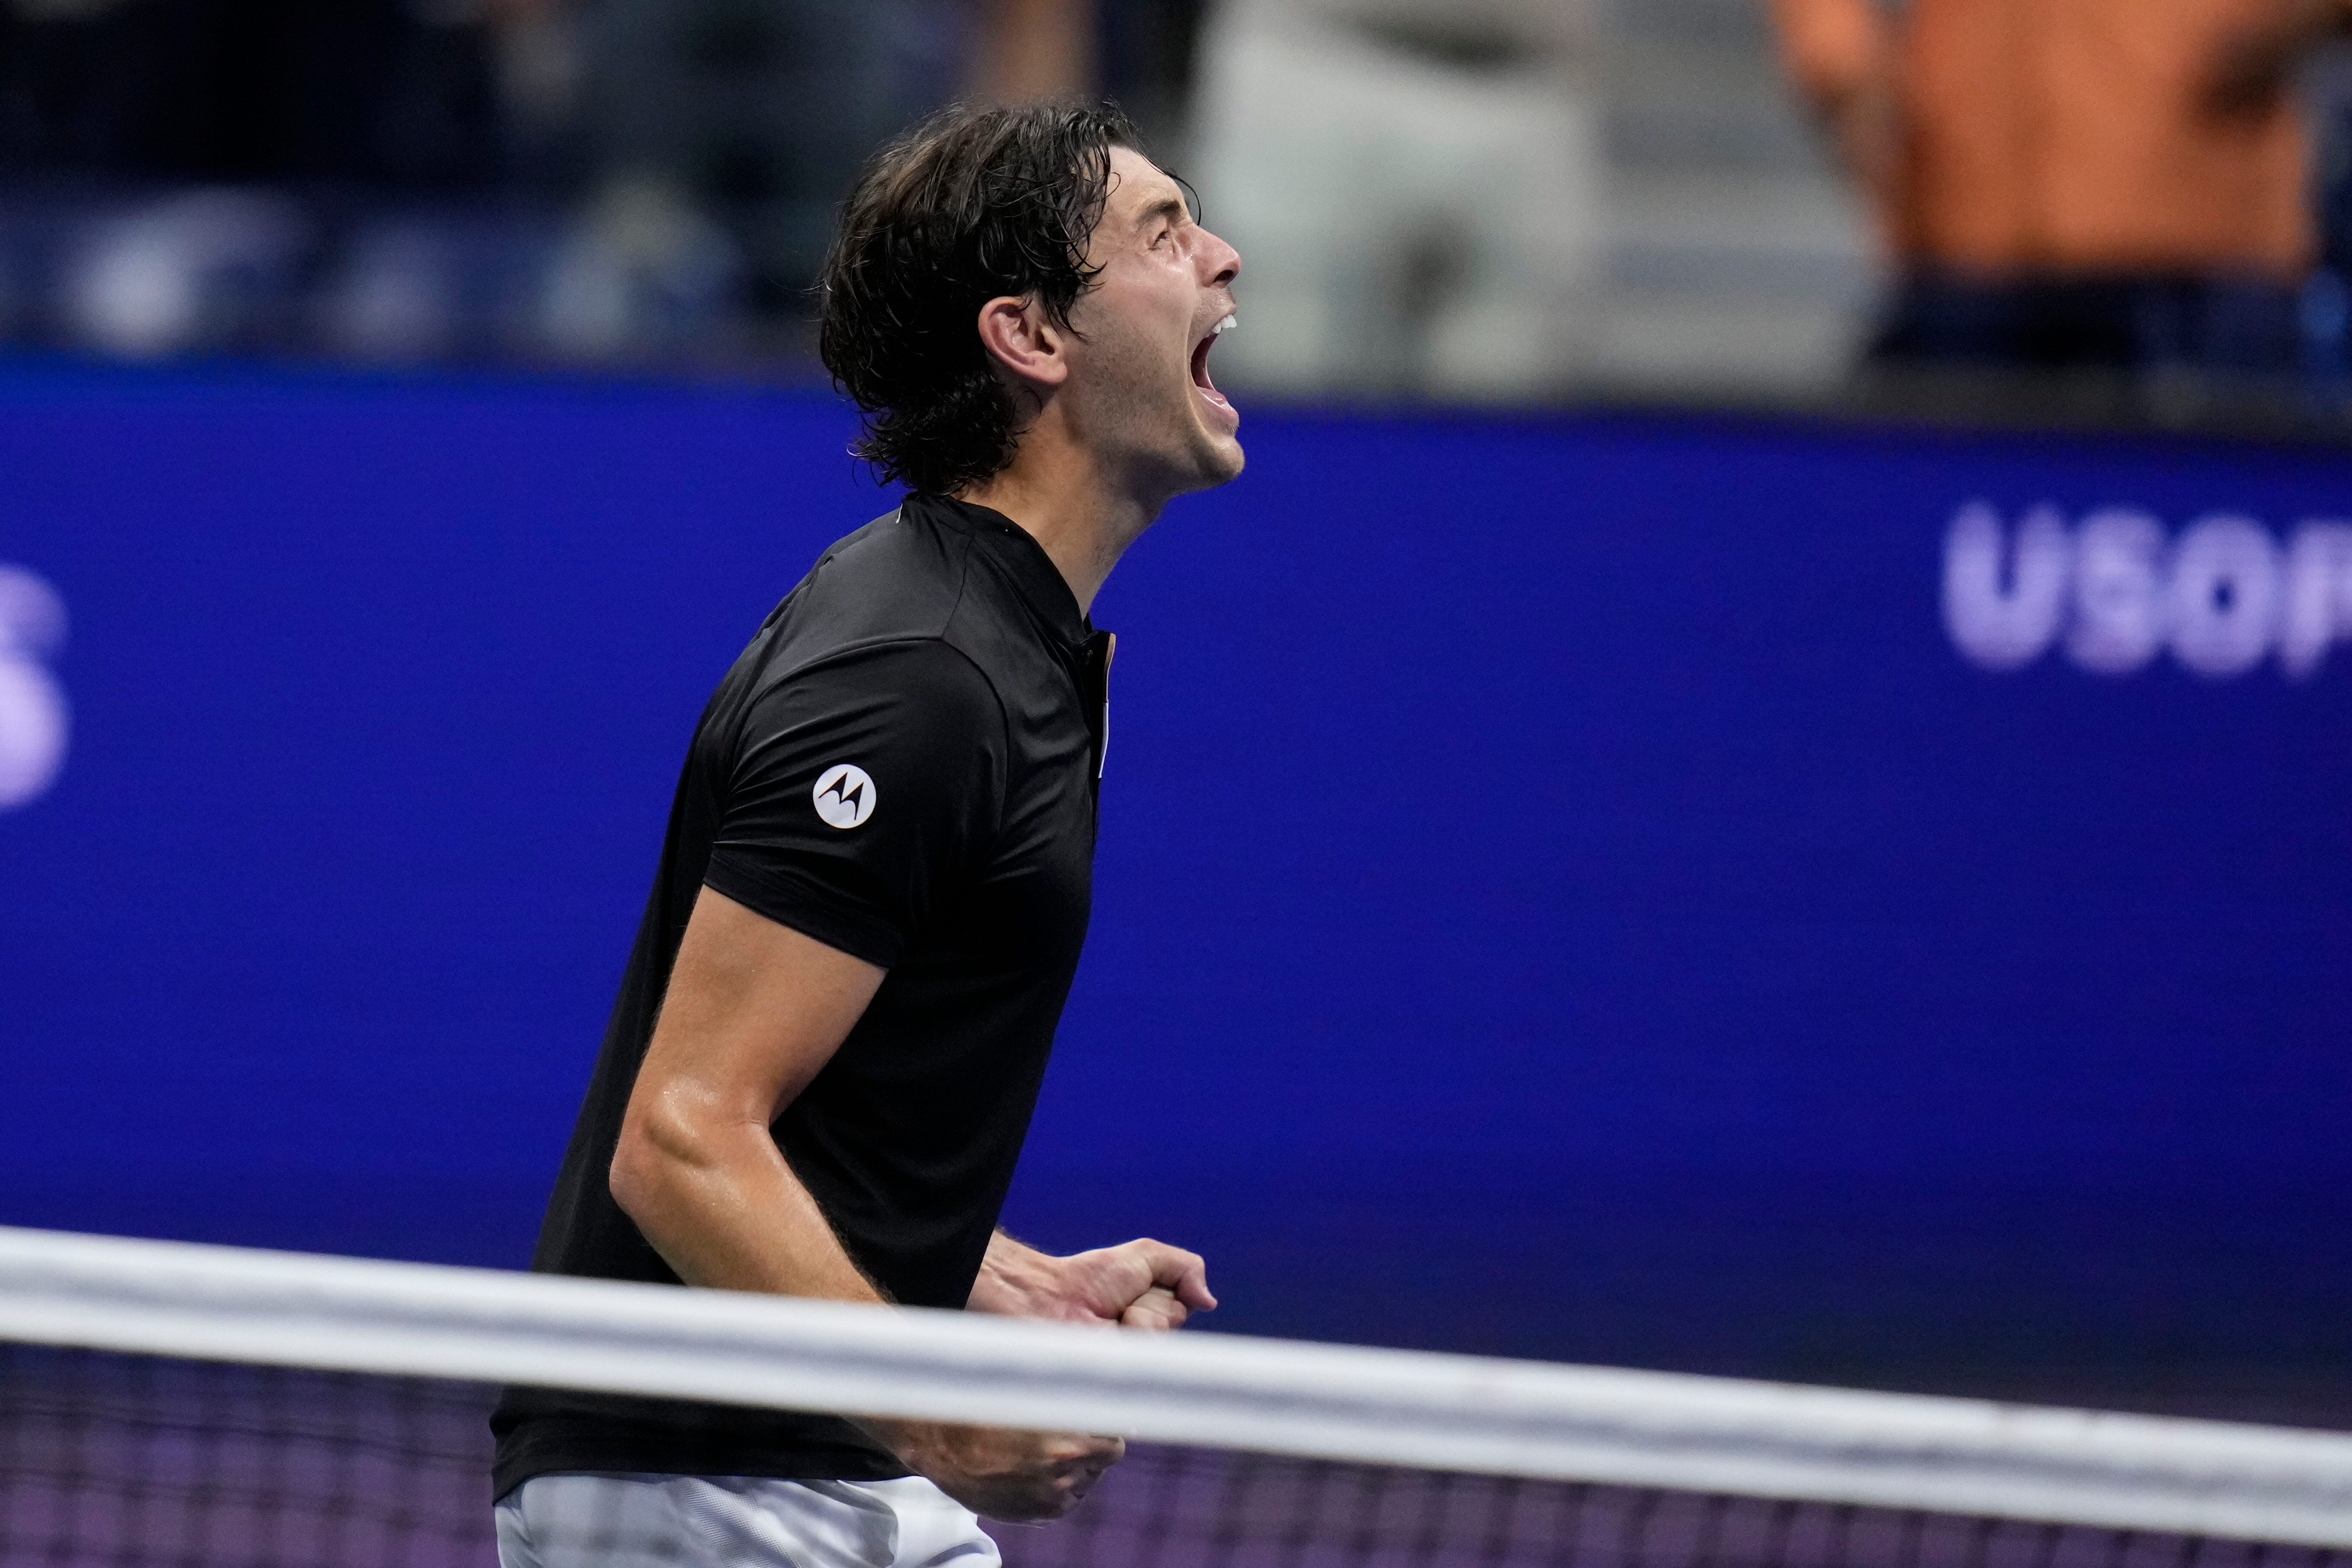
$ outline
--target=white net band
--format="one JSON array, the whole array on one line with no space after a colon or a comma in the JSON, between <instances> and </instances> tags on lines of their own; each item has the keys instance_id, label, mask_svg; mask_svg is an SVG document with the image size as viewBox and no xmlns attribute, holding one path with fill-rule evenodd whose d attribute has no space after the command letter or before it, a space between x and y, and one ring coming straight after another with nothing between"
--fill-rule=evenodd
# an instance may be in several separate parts
<instances>
[{"instance_id":1,"label":"white net band","mask_svg":"<svg viewBox=\"0 0 2352 1568\"><path fill-rule=\"evenodd\" d=\"M0 1340L171 1357L428 1378L581 1388L729 1404L1108 1432L1150 1441L1387 1466L1845 1504L2320 1547L2352 1547L2352 1435L1206 1334L1152 1335L928 1311L509 1273L0 1228Z\"/></svg>"}]
</instances>

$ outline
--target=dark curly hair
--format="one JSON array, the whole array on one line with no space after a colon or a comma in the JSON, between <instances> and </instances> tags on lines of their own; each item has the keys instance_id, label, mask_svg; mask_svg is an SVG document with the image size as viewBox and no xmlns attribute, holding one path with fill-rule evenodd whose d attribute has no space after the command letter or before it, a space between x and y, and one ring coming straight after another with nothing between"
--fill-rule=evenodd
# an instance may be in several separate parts
<instances>
[{"instance_id":1,"label":"dark curly hair","mask_svg":"<svg viewBox=\"0 0 2352 1568\"><path fill-rule=\"evenodd\" d=\"M1068 309L1094 279L1083 258L1108 197L1111 148L1138 145L1133 126L1115 105L1104 104L948 109L878 152L849 195L822 275L821 357L835 384L864 413L864 429L852 448L883 480L945 495L988 479L1010 465L1018 436L1018 412L977 333L978 310L992 297L1034 296L1053 321L1066 328Z\"/></svg>"}]
</instances>

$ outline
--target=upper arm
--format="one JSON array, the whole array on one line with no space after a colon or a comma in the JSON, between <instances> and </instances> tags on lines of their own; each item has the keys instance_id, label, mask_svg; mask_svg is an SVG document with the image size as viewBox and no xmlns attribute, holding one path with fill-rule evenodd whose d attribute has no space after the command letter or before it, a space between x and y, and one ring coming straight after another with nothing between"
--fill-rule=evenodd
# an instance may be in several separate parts
<instances>
[{"instance_id":1,"label":"upper arm","mask_svg":"<svg viewBox=\"0 0 2352 1568\"><path fill-rule=\"evenodd\" d=\"M659 1019L630 1100L624 1143L649 1138L659 1146L712 1124L769 1124L827 1062L868 1005L886 972L761 915L705 887L689 919Z\"/></svg>"},{"instance_id":2,"label":"upper arm","mask_svg":"<svg viewBox=\"0 0 2352 1568\"><path fill-rule=\"evenodd\" d=\"M965 655L939 641L920 640L857 649L793 676L757 697L747 714L730 773L705 882L746 908L879 967L892 967L926 924L943 892L986 858L1001 817L1009 763L1006 720L991 684Z\"/></svg>"},{"instance_id":3,"label":"upper arm","mask_svg":"<svg viewBox=\"0 0 2352 1568\"><path fill-rule=\"evenodd\" d=\"M753 700L737 739L704 886L688 923L624 1128L624 1153L635 1153L646 1137L688 1144L710 1125L769 1125L829 1060L869 1005L886 973L923 926L940 891L988 849L1001 806L1007 751L1003 714L988 682L963 655L936 641L912 641L859 649L791 677ZM849 779L831 798L820 791ZM856 810L840 797L855 789Z\"/></svg>"}]
</instances>

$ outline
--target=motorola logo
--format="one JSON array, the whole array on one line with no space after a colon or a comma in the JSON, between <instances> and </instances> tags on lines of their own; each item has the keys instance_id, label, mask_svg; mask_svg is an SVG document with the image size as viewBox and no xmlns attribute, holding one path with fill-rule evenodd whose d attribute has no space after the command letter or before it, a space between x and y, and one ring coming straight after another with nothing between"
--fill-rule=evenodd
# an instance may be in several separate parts
<instances>
[{"instance_id":1,"label":"motorola logo","mask_svg":"<svg viewBox=\"0 0 2352 1568\"><path fill-rule=\"evenodd\" d=\"M2300 679L2316 672L2338 640L2352 639L2352 522L2305 521L2281 535L2252 518L2225 512L2199 517L2174 535L2156 515L2130 507L2104 507L2071 519L2053 506L2034 506L2009 523L1989 502L1971 501L1953 517L1944 547L1942 604L1946 630L1964 658L1989 670L2020 669L2053 651L2085 671L2103 676L2127 676L2165 655L2200 677L2224 679L2246 674L2273 657L2284 675Z\"/></svg>"},{"instance_id":2,"label":"motorola logo","mask_svg":"<svg viewBox=\"0 0 2352 1568\"><path fill-rule=\"evenodd\" d=\"M63 647L68 618L61 597L43 579L24 569L0 563L0 811L24 805L43 795L56 780L65 760L69 732L68 701L47 664Z\"/></svg>"},{"instance_id":3,"label":"motorola logo","mask_svg":"<svg viewBox=\"0 0 2352 1568\"><path fill-rule=\"evenodd\" d=\"M876 789L868 773L852 764L835 764L823 771L813 791L813 803L821 819L837 830L857 827L870 817L876 805Z\"/></svg>"}]
</instances>

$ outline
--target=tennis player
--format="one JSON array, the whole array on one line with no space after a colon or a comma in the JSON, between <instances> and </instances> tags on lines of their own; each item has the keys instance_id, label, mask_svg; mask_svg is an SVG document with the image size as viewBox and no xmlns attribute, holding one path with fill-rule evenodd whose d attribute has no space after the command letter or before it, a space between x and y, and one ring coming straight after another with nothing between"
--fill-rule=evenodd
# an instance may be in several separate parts
<instances>
[{"instance_id":1,"label":"tennis player","mask_svg":"<svg viewBox=\"0 0 2352 1568\"><path fill-rule=\"evenodd\" d=\"M1087 931L1112 640L1087 616L1107 574L1172 498L1239 474L1238 416L1206 373L1211 344L1233 321L1236 251L1194 222L1179 184L1139 153L1127 122L1108 108L951 110L880 153L847 202L824 279L824 362L866 416L857 454L909 490L901 508L833 545L764 625L709 701L688 752L654 891L543 1227L534 1268L555 1273L1170 1329L1214 1304L1199 1256L1148 1239L1062 1258L1035 1252L995 1229ZM1115 1439L512 1389L496 1415L498 1531L504 1568L688 1561L751 1565L995 1563L976 1518L1048 1520L1070 1510L1123 1450Z\"/></svg>"}]
</instances>

